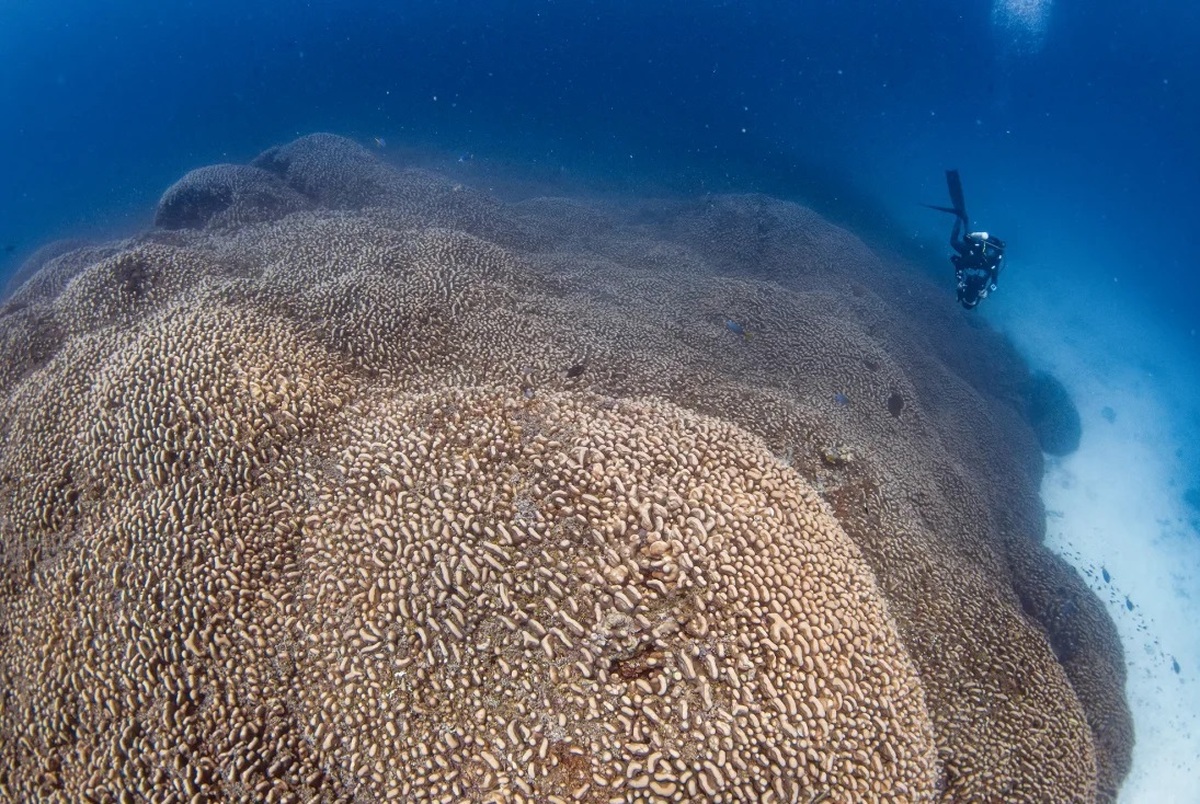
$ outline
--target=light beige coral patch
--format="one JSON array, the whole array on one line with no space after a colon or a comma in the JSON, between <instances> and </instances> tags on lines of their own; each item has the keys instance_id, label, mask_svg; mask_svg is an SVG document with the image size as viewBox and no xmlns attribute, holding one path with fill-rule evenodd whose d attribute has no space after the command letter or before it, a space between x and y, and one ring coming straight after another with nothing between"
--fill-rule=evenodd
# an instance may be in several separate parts
<instances>
[{"instance_id":1,"label":"light beige coral patch","mask_svg":"<svg viewBox=\"0 0 1200 804\"><path fill-rule=\"evenodd\" d=\"M534 800L669 800L806 801L826 791L839 800L924 799L934 786L934 747L919 684L859 553L798 474L777 464L757 439L736 428L658 401L612 402L564 393L527 401L481 390L379 399L353 419L312 492L319 501L303 532L302 653L297 656L299 695L328 762L347 768L374 795L482 800L509 792Z\"/></svg>"}]
</instances>

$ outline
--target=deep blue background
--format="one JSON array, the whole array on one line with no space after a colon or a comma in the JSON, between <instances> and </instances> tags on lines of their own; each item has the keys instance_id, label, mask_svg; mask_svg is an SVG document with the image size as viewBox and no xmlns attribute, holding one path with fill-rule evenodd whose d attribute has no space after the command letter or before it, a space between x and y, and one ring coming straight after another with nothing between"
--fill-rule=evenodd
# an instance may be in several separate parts
<instances>
[{"instance_id":1,"label":"deep blue background","mask_svg":"<svg viewBox=\"0 0 1200 804\"><path fill-rule=\"evenodd\" d=\"M1184 53L1200 41L1200 11L1181 0L1144 4L1106 0L1062 0L1048 4L1046 33L1040 50L995 23L988 2L553 2L526 0L391 3L315 2L94 3L88 0L31 4L0 0L0 242L17 248L0 262L0 274L9 273L36 246L56 236L146 226L159 193L188 169L219 160L246 161L265 147L317 129L417 146L560 167L575 175L663 183L685 191L759 189L808 201L864 232L915 247L943 238L948 220L915 204L944 202L943 167L961 168L976 222L1010 240L1010 270L1077 273L1082 283L1103 274L1169 317L1185 339L1195 322L1197 202L1200 162L1193 149L1200 116L1200 57ZM928 248L930 266L946 264Z\"/></svg>"}]
</instances>

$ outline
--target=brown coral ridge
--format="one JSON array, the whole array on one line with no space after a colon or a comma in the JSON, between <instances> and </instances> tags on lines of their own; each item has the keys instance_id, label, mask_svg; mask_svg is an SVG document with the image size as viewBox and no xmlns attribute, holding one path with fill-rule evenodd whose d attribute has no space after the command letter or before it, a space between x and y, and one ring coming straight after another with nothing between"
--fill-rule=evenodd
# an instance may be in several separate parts
<instances>
[{"instance_id":1,"label":"brown coral ridge","mask_svg":"<svg viewBox=\"0 0 1200 804\"><path fill-rule=\"evenodd\" d=\"M419 170L394 170L346 139L314 134L255 161L306 200L303 208L238 209L236 221L153 233L101 250L57 255L23 285L0 315L0 546L0 786L25 798L156 789L230 797L327 798L405 790L407 799L562 796L598 800L702 797L715 785L725 800L827 795L833 800L1111 800L1128 768L1131 740L1120 649L1110 622L1071 569L1041 549L1040 452L1019 411L1024 368L991 333L965 327L935 291L807 210L759 196L626 204L540 199L507 205ZM727 319L740 321L754 338L730 338Z\"/></svg>"},{"instance_id":2,"label":"brown coral ridge","mask_svg":"<svg viewBox=\"0 0 1200 804\"><path fill-rule=\"evenodd\" d=\"M117 462L89 462L108 502L80 515L78 538L31 562L27 576L6 583L4 675L5 793L15 797L106 798L127 789L160 795L310 799L347 794L429 801L523 794L527 800L694 799L793 800L833 791L860 798L926 798L934 786L934 746L919 681L891 625L869 569L811 489L744 431L652 400L619 404L566 393L527 399L482 390L394 396L346 405L352 390L300 335L238 324L251 315L172 313L152 323L160 341L131 342L109 375L139 377L130 408L112 406L78 450L81 459L115 443L144 442ZM137 410L171 409L180 402L179 421L201 415L212 442L198 449L168 425L139 436ZM204 395L172 400L165 374L143 356L174 343L179 376ZM297 375L321 379L296 383L276 370L283 352ZM102 377L88 408L115 391ZM241 343L236 360L205 357ZM306 439L322 417L328 426L322 439Z\"/></svg>"},{"instance_id":3,"label":"brown coral ridge","mask_svg":"<svg viewBox=\"0 0 1200 804\"><path fill-rule=\"evenodd\" d=\"M252 166L221 164L199 168L188 173L165 192L159 202L154 225L167 229L200 228L232 228L260 221L276 219L311 206L311 202L272 173Z\"/></svg>"},{"instance_id":4,"label":"brown coral ridge","mask_svg":"<svg viewBox=\"0 0 1200 804\"><path fill-rule=\"evenodd\" d=\"M301 703L313 733L325 735L334 764L350 768L374 794L398 784L402 797L479 797L502 789L535 800L685 799L806 800L829 790L851 798L923 799L935 784L932 735L912 665L895 637L869 571L819 500L795 473L781 469L761 443L734 427L651 400L617 404L559 392L527 400L475 390L384 399L355 413L330 455L336 479L317 480L302 542L307 580L297 595L301 621L315 634L296 656Z\"/></svg>"}]
</instances>

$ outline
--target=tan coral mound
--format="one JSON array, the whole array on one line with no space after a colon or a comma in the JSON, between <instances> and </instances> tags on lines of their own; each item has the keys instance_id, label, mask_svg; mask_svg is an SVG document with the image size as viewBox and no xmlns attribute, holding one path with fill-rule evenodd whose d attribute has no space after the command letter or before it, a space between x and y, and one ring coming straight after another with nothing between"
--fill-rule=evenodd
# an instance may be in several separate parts
<instances>
[{"instance_id":1,"label":"tan coral mound","mask_svg":"<svg viewBox=\"0 0 1200 804\"><path fill-rule=\"evenodd\" d=\"M405 800L482 799L494 792L589 801L723 797L741 801L806 799L824 792L907 799L929 795L935 780L932 734L914 669L896 638L869 570L811 490L745 432L655 401L616 404L565 393L531 399L480 391L392 397L345 406L339 372L301 337L253 316L171 310L115 353L74 407L99 412L80 444L58 443L79 484L106 500L74 520L79 537L6 579L4 681L5 792L16 797L104 798L124 789L226 796L401 795ZM327 437L288 451L319 419ZM102 459L109 444L122 444L115 461Z\"/></svg>"},{"instance_id":2,"label":"tan coral mound","mask_svg":"<svg viewBox=\"0 0 1200 804\"><path fill-rule=\"evenodd\" d=\"M568 394L532 399L459 392L384 400L369 414L355 415L310 493L319 500L308 515L302 542L304 580L295 593L295 656L303 716L332 759L377 792L398 786L405 798L480 795L499 789L541 801L554 794L569 800L809 800L824 792L855 798L922 799L935 784L932 737L914 670L895 637L869 571L819 501L795 474L781 469L755 439L724 424L656 402L609 404Z\"/></svg>"},{"instance_id":3,"label":"tan coral mound","mask_svg":"<svg viewBox=\"0 0 1200 804\"><path fill-rule=\"evenodd\" d=\"M243 225L158 231L118 245L49 258L0 312L0 795L21 798L117 797L121 792L303 800L397 795L406 800L766 800L1112 800L1127 769L1132 739L1116 632L1080 578L1041 548L1040 451L1008 395L1026 375L1002 342L966 326L923 281L883 264L851 236L798 206L753 196L618 205L545 199L505 205L418 170L394 171L348 141L321 134L268 152L257 162L315 207L238 209ZM732 318L754 336L740 339L724 326Z\"/></svg>"}]
</instances>

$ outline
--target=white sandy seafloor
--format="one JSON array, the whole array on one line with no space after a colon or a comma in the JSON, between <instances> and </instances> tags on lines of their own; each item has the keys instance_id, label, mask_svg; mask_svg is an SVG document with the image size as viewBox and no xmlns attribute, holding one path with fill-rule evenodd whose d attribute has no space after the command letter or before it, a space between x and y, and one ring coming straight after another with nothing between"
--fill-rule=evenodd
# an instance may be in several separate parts
<instances>
[{"instance_id":1,"label":"white sandy seafloor","mask_svg":"<svg viewBox=\"0 0 1200 804\"><path fill-rule=\"evenodd\" d=\"M1088 284L1056 277L1033 264L1002 278L1002 289L987 302L989 319L1010 335L1035 369L1049 370L1069 389L1080 411L1084 434L1078 451L1062 459L1048 458L1042 493L1047 511L1047 544L1074 564L1108 607L1123 642L1128 673L1127 694L1133 713L1136 740L1132 768L1118 799L1124 804L1200 802L1200 535L1196 524L1200 514L1183 499L1188 486L1200 484L1195 471L1200 425L1200 344L1192 331L1170 331L1141 311L1111 276L1093 276Z\"/></svg>"}]
</instances>

